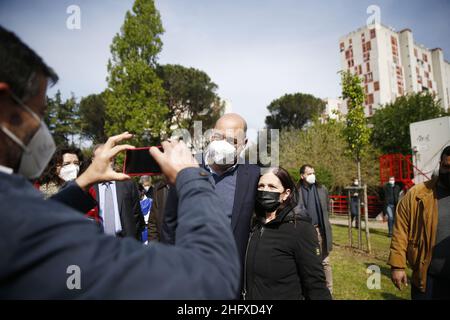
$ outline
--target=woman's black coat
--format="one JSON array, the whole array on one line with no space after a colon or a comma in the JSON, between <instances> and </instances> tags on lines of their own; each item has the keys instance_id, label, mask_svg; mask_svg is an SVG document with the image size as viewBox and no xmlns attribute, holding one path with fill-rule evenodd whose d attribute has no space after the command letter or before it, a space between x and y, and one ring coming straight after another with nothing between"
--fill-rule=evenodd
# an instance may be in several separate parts
<instances>
[{"instance_id":1,"label":"woman's black coat","mask_svg":"<svg viewBox=\"0 0 450 320\"><path fill-rule=\"evenodd\" d=\"M257 222L249 239L245 264L245 274L243 294L245 299L275 299L279 300L290 299L332 299L326 284L325 276L322 265L317 233L310 220L299 213L297 208L288 207L281 210L275 219L265 224Z\"/></svg>"}]
</instances>

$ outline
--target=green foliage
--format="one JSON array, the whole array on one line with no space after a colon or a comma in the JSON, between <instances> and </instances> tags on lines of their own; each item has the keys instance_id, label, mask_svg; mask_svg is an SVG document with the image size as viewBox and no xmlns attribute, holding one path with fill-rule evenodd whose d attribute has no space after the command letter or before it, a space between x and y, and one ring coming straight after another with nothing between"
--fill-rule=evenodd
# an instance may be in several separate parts
<instances>
[{"instance_id":1,"label":"green foliage","mask_svg":"<svg viewBox=\"0 0 450 320\"><path fill-rule=\"evenodd\" d=\"M346 116L346 126L344 130L344 135L348 144L349 150L354 158L359 162L363 153L365 147L369 144L370 134L370 130L367 125L367 120L365 116L363 103L364 101L364 93L360 78L356 75L353 75L348 71L342 73L342 97L347 103L348 112Z\"/></svg>"},{"instance_id":2,"label":"green foliage","mask_svg":"<svg viewBox=\"0 0 450 320\"><path fill-rule=\"evenodd\" d=\"M47 112L45 117L45 121L54 138L55 142L57 146L67 146L69 143L74 144L74 136L81 133L81 124L79 116L78 105L75 96L73 95L65 101L62 100L59 89L53 98L47 97Z\"/></svg>"},{"instance_id":3,"label":"green foliage","mask_svg":"<svg viewBox=\"0 0 450 320\"><path fill-rule=\"evenodd\" d=\"M166 117L169 109L164 105L165 92L162 86L162 81L155 72L157 56L162 48L161 34L164 32L159 14L152 0L135 0L132 11L127 13L120 33L115 35L111 48L112 58L108 63L108 89L105 94L106 106L106 118L105 129L108 136L127 131L136 134L134 144L149 144L157 142L162 131L166 130L167 124Z\"/></svg>"},{"instance_id":4,"label":"green foliage","mask_svg":"<svg viewBox=\"0 0 450 320\"><path fill-rule=\"evenodd\" d=\"M79 111L80 115L82 136L91 140L94 144L103 143L107 140L107 136L105 133L105 109L106 107L105 102L104 93L99 94L92 94L88 96L81 99L79 106Z\"/></svg>"},{"instance_id":5,"label":"green foliage","mask_svg":"<svg viewBox=\"0 0 450 320\"><path fill-rule=\"evenodd\" d=\"M446 115L445 111L437 100L430 93L418 93L397 98L393 103L388 104L377 110L371 120L373 125L372 138L372 143L377 147L381 149L383 153L398 153L407 154L411 153L410 134L409 125L414 122L426 120L441 117Z\"/></svg>"},{"instance_id":6,"label":"green foliage","mask_svg":"<svg viewBox=\"0 0 450 320\"><path fill-rule=\"evenodd\" d=\"M345 151L347 144L343 133L345 128L345 124L340 122L331 121L323 124L316 121L308 130L282 130L280 134L280 165L286 169L297 182L299 179L299 170L302 165L308 163L315 167L315 169L318 181L325 185L332 192L338 192L344 187L350 185L355 175L354 170L354 162ZM367 177L366 183L374 186L379 184L378 178L379 172L378 151L369 146L368 151L363 156L361 160L364 168L363 174Z\"/></svg>"},{"instance_id":7,"label":"green foliage","mask_svg":"<svg viewBox=\"0 0 450 320\"><path fill-rule=\"evenodd\" d=\"M301 129L310 121L315 120L323 111L325 107L325 102L321 99L317 98L310 94L296 93L294 94L287 94L271 102L267 108L270 114L265 121L267 128L282 129Z\"/></svg>"},{"instance_id":8,"label":"green foliage","mask_svg":"<svg viewBox=\"0 0 450 320\"><path fill-rule=\"evenodd\" d=\"M203 128L211 128L219 118L223 109L223 105L216 93L217 85L211 81L210 77L203 71L192 68L187 68L180 65L172 65L162 65L157 68L157 73L163 81L163 87L167 93L165 102L169 109L169 114L168 119L172 119L171 125L176 125L177 128L183 128L193 130L194 121L202 121Z\"/></svg>"}]
</instances>

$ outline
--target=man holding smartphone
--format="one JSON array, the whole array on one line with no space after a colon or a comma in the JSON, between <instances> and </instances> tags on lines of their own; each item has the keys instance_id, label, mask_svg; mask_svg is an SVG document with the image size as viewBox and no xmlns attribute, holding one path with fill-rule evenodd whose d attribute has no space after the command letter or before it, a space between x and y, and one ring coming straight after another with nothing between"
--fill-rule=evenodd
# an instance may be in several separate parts
<instances>
[{"instance_id":1,"label":"man holding smartphone","mask_svg":"<svg viewBox=\"0 0 450 320\"><path fill-rule=\"evenodd\" d=\"M86 204L93 205L93 201L88 195L89 188L98 182L131 179L128 175L113 171L111 164L118 153L134 146L118 144L132 137L128 132L109 138L86 171L62 191L67 196L45 200L42 195L28 180L38 178L49 162L55 149L54 141L45 123L42 119L46 112L46 95L48 79L55 83L58 79L53 70L46 65L40 57L14 34L0 26L0 202L2 206L0 213L0 253L0 299L233 299L239 290L239 263L237 251L231 231L219 209L219 200L209 179L209 174L200 168L183 142L163 142L164 153L154 147L149 151L159 164L168 181L178 191L179 215L176 244L169 247L156 242L147 247L132 238L119 239L102 233L99 228L79 213L90 210ZM79 272L79 286L71 286L71 280L74 270Z\"/></svg>"}]
</instances>

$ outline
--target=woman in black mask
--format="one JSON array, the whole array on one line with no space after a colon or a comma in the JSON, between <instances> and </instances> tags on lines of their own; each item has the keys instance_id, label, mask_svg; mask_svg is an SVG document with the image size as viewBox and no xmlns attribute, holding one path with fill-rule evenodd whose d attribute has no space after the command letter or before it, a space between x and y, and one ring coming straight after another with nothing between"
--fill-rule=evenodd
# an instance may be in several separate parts
<instances>
[{"instance_id":1,"label":"woman in black mask","mask_svg":"<svg viewBox=\"0 0 450 320\"><path fill-rule=\"evenodd\" d=\"M271 168L259 179L256 206L256 213L257 221L250 236L246 252L243 295L243 299L331 299L330 293L326 286L326 281L322 266L317 234L312 224L297 205L297 193L295 184L287 172L281 168Z\"/></svg>"}]
</instances>

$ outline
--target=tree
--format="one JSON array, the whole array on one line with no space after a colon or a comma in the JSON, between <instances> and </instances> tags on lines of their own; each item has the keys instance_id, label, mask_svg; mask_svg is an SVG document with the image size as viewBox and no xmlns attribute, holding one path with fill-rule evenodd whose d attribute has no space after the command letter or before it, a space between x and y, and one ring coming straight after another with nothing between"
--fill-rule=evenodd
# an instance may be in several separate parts
<instances>
[{"instance_id":1,"label":"tree","mask_svg":"<svg viewBox=\"0 0 450 320\"><path fill-rule=\"evenodd\" d=\"M310 94L296 93L294 94L287 94L271 102L267 108L270 114L266 118L265 122L268 129L274 128L277 129L302 129L308 122L313 120L319 116L323 111L325 107L325 102L321 99L317 98Z\"/></svg>"},{"instance_id":2,"label":"tree","mask_svg":"<svg viewBox=\"0 0 450 320\"><path fill-rule=\"evenodd\" d=\"M53 98L47 97L47 104L48 106L45 121L54 138L56 145L59 146L68 145L69 143L74 144L74 136L81 133L80 126L80 121L78 113L78 105L73 92L70 98L63 102L59 89Z\"/></svg>"},{"instance_id":3,"label":"tree","mask_svg":"<svg viewBox=\"0 0 450 320\"><path fill-rule=\"evenodd\" d=\"M342 85L342 97L346 102L348 111L346 117L346 126L343 132L347 142L349 152L355 160L357 164L357 175L360 182L361 180L361 161L364 150L369 143L370 134L370 130L367 125L367 119L365 116L363 103L364 101L364 93L360 78L356 75L352 74L348 71L341 73Z\"/></svg>"},{"instance_id":4,"label":"tree","mask_svg":"<svg viewBox=\"0 0 450 320\"><path fill-rule=\"evenodd\" d=\"M372 142L376 147L380 148L383 153L394 153L411 154L411 149L409 125L414 122L436 118L446 115L445 111L437 100L430 93L418 93L399 97L395 101L384 106L376 111L371 120L373 125L373 129L371 138Z\"/></svg>"},{"instance_id":5,"label":"tree","mask_svg":"<svg viewBox=\"0 0 450 320\"><path fill-rule=\"evenodd\" d=\"M161 133L167 126L166 116L169 110L164 104L164 97L165 93L162 87L162 81L155 72L158 53L162 50L162 42L160 36L164 32L159 13L156 9L153 0L136 0L131 11L126 12L125 21L120 32L114 38L111 47L112 58L108 63L108 88L106 92L106 119L105 128L108 135L117 134L124 131L128 131L136 134L133 144L149 144L157 142Z\"/></svg>"},{"instance_id":6,"label":"tree","mask_svg":"<svg viewBox=\"0 0 450 320\"><path fill-rule=\"evenodd\" d=\"M107 136L105 132L105 116L106 118L105 110L106 106L105 101L105 93L98 94L92 94L86 97L82 98L79 104L79 109L81 124L81 130L82 136L91 140L95 144L99 143L103 143L107 140Z\"/></svg>"},{"instance_id":7,"label":"tree","mask_svg":"<svg viewBox=\"0 0 450 320\"><path fill-rule=\"evenodd\" d=\"M169 109L169 119L171 119L171 124L177 127L192 130L194 121L202 121L203 128L209 128L213 126L220 116L223 109L223 104L216 93L217 86L205 72L192 68L187 68L180 65L169 65L162 65L157 68L157 73L163 81L163 87L166 92L166 104Z\"/></svg>"},{"instance_id":8,"label":"tree","mask_svg":"<svg viewBox=\"0 0 450 320\"><path fill-rule=\"evenodd\" d=\"M305 130L296 129L294 130L282 130L280 134L280 165L286 169L297 182L299 178L299 169L304 164L310 164L314 166L316 171L318 181L325 185L332 193L340 193L344 187L350 184L355 176L354 171L354 161L345 151L347 147L347 143L344 135L345 123L331 120L326 123L322 123L315 121L312 126ZM379 170L378 151L369 146L369 150L363 156L361 160L364 175L367 176L367 183L372 186L377 186L379 182L378 177Z\"/></svg>"}]
</instances>

